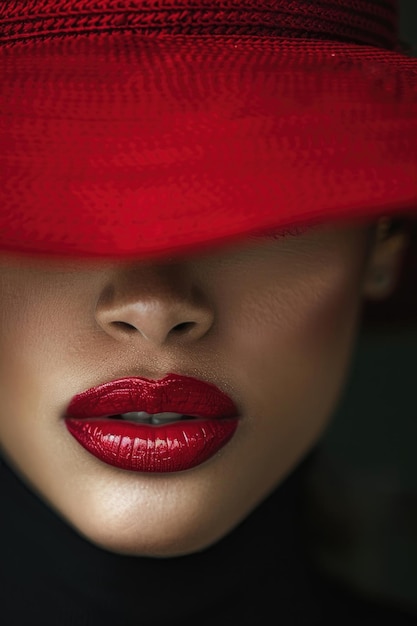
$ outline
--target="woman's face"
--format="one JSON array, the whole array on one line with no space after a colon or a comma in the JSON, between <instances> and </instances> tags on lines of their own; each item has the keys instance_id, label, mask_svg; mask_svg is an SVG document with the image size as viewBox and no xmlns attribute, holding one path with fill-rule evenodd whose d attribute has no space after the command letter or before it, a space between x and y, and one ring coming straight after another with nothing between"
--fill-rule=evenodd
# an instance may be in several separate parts
<instances>
[{"instance_id":1,"label":"woman's face","mask_svg":"<svg viewBox=\"0 0 417 626\"><path fill-rule=\"evenodd\" d=\"M297 235L253 238L204 255L161 262L83 262L1 258L0 263L0 392L1 396L0 435L4 455L28 484L79 533L109 551L135 555L172 556L201 550L219 539L247 516L291 471L316 442L334 411L346 380L361 311L363 279L369 242L369 227L345 224L316 227ZM234 436L218 453L190 470L168 473L148 473L124 470L103 462L84 449L65 428L64 413L73 396L99 384L126 377L162 378L171 373L190 376L216 385L233 399L239 409L240 419Z\"/></svg>"}]
</instances>

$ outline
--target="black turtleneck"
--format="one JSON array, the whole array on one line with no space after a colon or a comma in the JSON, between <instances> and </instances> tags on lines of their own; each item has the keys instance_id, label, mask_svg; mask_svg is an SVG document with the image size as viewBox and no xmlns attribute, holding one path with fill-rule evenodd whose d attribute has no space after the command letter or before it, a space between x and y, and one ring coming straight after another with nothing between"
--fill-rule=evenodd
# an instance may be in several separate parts
<instances>
[{"instance_id":1,"label":"black turtleneck","mask_svg":"<svg viewBox=\"0 0 417 626\"><path fill-rule=\"evenodd\" d=\"M0 523L1 593L0 618L4 626L161 626L256 626L268 623L283 626L371 625L416 626L416 618L360 600L318 574L308 559L302 526L303 511L301 497L304 474L311 460L307 458L287 480L232 532L212 547L193 555L166 559L119 556L96 547L80 536L34 494L5 462L1 461L1 514Z\"/></svg>"}]
</instances>

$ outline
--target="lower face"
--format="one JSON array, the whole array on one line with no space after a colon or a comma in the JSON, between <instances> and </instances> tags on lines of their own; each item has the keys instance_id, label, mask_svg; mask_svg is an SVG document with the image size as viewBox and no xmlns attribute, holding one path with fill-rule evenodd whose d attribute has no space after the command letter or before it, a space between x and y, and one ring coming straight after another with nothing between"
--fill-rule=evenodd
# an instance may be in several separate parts
<instances>
[{"instance_id":1,"label":"lower face","mask_svg":"<svg viewBox=\"0 0 417 626\"><path fill-rule=\"evenodd\" d=\"M0 393L1 397L0 438L3 454L25 482L76 531L96 545L116 553L151 556L176 556L204 549L231 531L290 473L320 437L335 409L346 381L360 319L363 279L369 243L369 225L347 224L315 227L296 235L249 238L245 242L203 255L160 262L99 262L51 261L4 257L0 261ZM102 383L125 377L142 377L158 381L170 372L207 381L228 394L239 408L238 427L229 441L208 459L184 471L162 472L132 471L113 466L87 451L70 433L65 424L64 414L73 396ZM193 333L165 333L175 316L176 323L195 321ZM129 333L119 327L130 323Z\"/></svg>"}]
</instances>

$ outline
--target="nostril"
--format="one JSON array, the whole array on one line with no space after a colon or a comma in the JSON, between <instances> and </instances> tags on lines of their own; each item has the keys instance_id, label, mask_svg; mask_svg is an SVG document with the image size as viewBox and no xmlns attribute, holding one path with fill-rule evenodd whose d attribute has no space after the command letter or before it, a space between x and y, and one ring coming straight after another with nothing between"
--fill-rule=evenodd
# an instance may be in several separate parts
<instances>
[{"instance_id":1,"label":"nostril","mask_svg":"<svg viewBox=\"0 0 417 626\"><path fill-rule=\"evenodd\" d=\"M138 330L134 326L128 323L119 321L114 321L116 322L112 322L112 326L119 328L123 330L130 331L134 330L134 331Z\"/></svg>"},{"instance_id":2,"label":"nostril","mask_svg":"<svg viewBox=\"0 0 417 626\"><path fill-rule=\"evenodd\" d=\"M113 327L123 330L127 332L137 331L138 329L133 325L126 322L120 321L114 321L111 323ZM185 332L189 329L195 326L195 322L184 322L174 326L171 331L179 334Z\"/></svg>"},{"instance_id":3,"label":"nostril","mask_svg":"<svg viewBox=\"0 0 417 626\"><path fill-rule=\"evenodd\" d=\"M178 324L171 329L173 333L174 332L179 332L177 333L183 332L191 328L195 325L195 322L184 322L179 324Z\"/></svg>"}]
</instances>

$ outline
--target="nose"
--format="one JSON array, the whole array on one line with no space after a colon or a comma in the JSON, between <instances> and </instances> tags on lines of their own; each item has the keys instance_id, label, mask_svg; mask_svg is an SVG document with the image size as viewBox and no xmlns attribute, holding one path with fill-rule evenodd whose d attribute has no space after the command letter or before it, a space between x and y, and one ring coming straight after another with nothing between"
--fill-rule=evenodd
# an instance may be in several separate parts
<instances>
[{"instance_id":1,"label":"nose","mask_svg":"<svg viewBox=\"0 0 417 626\"><path fill-rule=\"evenodd\" d=\"M159 347L177 342L188 343L202 338L213 325L214 311L200 288L192 282L186 268L172 264L161 265L151 264L137 266L117 270L110 281L103 287L96 305L95 316L97 324L109 335L119 341L147 341Z\"/></svg>"}]
</instances>

